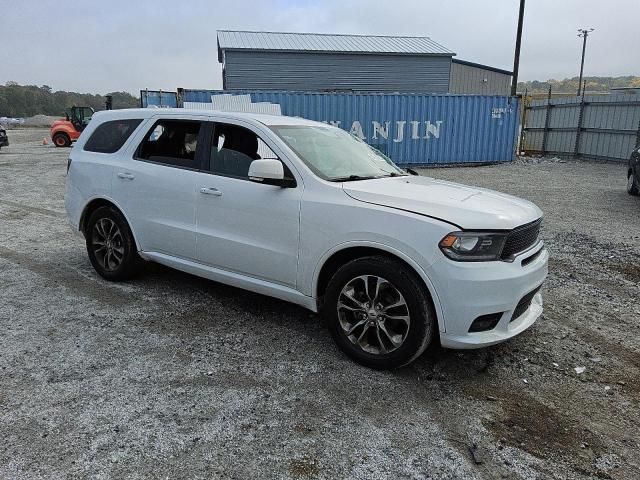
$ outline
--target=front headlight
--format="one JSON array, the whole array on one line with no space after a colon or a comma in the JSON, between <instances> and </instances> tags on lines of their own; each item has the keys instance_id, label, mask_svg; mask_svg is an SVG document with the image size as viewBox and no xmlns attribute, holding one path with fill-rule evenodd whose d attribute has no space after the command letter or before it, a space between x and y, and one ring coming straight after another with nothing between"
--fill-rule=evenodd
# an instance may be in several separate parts
<instances>
[{"instance_id":1,"label":"front headlight","mask_svg":"<svg viewBox=\"0 0 640 480\"><path fill-rule=\"evenodd\" d=\"M439 246L443 253L449 258L456 261L499 261L506 237L506 233L465 232L452 232L444 237L440 242Z\"/></svg>"}]
</instances>

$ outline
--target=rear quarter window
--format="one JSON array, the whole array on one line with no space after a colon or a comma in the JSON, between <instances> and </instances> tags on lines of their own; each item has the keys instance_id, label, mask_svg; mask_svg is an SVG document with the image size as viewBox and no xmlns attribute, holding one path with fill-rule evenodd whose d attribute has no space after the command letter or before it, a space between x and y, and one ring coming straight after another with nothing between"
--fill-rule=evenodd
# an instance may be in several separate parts
<instances>
[{"instance_id":1,"label":"rear quarter window","mask_svg":"<svg viewBox=\"0 0 640 480\"><path fill-rule=\"evenodd\" d=\"M101 153L114 153L119 150L137 127L141 123L142 119L123 119L104 122L98 126L87 141L84 147L85 151Z\"/></svg>"}]
</instances>

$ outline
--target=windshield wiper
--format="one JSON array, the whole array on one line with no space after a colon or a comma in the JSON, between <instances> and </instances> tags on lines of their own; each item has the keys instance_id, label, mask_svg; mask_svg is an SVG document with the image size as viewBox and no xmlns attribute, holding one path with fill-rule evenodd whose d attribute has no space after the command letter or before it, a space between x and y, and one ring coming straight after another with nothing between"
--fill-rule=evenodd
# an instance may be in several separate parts
<instances>
[{"instance_id":1,"label":"windshield wiper","mask_svg":"<svg viewBox=\"0 0 640 480\"><path fill-rule=\"evenodd\" d=\"M382 175L374 175L368 176L352 175L340 177L331 178L330 180L334 182L341 182L354 181L374 179L394 177L405 176L408 175L401 174L394 172L388 172L384 171Z\"/></svg>"},{"instance_id":2,"label":"windshield wiper","mask_svg":"<svg viewBox=\"0 0 640 480\"><path fill-rule=\"evenodd\" d=\"M381 177L377 176L366 176L354 175L350 175L348 176L331 178L330 180L334 182L341 182L352 181L365 180L379 178Z\"/></svg>"}]
</instances>

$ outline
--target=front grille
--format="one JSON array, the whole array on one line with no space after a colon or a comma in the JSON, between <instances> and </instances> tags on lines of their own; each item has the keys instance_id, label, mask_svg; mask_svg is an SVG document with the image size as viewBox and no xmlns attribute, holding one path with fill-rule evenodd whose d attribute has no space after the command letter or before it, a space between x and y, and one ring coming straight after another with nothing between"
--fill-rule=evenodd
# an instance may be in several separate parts
<instances>
[{"instance_id":1,"label":"front grille","mask_svg":"<svg viewBox=\"0 0 640 480\"><path fill-rule=\"evenodd\" d=\"M537 243L542 222L542 218L532 222L521 226L514 229L508 234L502 251L501 258L504 260L510 259L517 254L526 250Z\"/></svg>"},{"instance_id":2,"label":"front grille","mask_svg":"<svg viewBox=\"0 0 640 480\"><path fill-rule=\"evenodd\" d=\"M515 320L519 317L524 314L531 304L534 297L541 287L539 287L527 294L520 300L515 309L510 321L511 322Z\"/></svg>"}]
</instances>

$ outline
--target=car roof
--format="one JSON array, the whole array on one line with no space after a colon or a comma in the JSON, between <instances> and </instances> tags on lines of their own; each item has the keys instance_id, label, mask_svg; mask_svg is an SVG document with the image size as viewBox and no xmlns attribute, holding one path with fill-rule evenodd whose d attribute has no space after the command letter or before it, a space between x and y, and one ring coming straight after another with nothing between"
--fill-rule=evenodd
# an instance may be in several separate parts
<instances>
[{"instance_id":1,"label":"car roof","mask_svg":"<svg viewBox=\"0 0 640 480\"><path fill-rule=\"evenodd\" d=\"M161 116L165 115L173 117L184 115L195 115L207 117L211 117L213 122L218 118L244 120L261 123L268 126L277 125L283 126L288 125L296 126L300 125L317 126L329 126L324 123L305 119L297 117L281 116L256 113L219 111L215 110L205 110L178 108L139 108L135 109L125 109L96 112L96 116L102 121L114 120L126 118L141 118L145 119L157 116Z\"/></svg>"}]
</instances>

